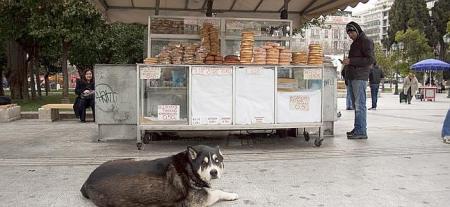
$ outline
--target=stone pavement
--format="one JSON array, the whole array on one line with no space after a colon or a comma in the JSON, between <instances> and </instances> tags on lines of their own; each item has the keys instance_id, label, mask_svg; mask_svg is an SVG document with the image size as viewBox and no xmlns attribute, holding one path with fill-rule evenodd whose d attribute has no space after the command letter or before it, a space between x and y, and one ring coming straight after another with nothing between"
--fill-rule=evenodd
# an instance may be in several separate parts
<instances>
[{"instance_id":1,"label":"stone pavement","mask_svg":"<svg viewBox=\"0 0 450 207\"><path fill-rule=\"evenodd\" d=\"M221 202L215 206L359 206L450 206L450 145L442 143L440 133L444 116L450 105L450 99L445 98L444 94L440 94L436 102L422 102L414 101L411 105L399 104L397 95L381 94L378 111L368 111L368 140L346 140L345 133L353 126L353 111L344 111L345 99L338 100L342 116L335 124L336 132L335 137L327 137L320 148L314 146L312 142L306 143L302 137L276 138L261 137L243 142L235 138L200 138L171 141L158 141L146 146L145 151L137 151L134 140L122 140L94 143L90 141L97 136L96 124L90 123L84 124L74 121L62 121L50 123L30 119L0 124L0 206L60 206L93 207L89 200L82 198L79 189L91 171L98 165L107 160L128 157L138 157L153 158L170 155L185 149L186 145L204 144L221 145L225 154L225 174L221 180L214 182L213 186L240 194L240 199L232 202Z\"/></svg>"}]
</instances>

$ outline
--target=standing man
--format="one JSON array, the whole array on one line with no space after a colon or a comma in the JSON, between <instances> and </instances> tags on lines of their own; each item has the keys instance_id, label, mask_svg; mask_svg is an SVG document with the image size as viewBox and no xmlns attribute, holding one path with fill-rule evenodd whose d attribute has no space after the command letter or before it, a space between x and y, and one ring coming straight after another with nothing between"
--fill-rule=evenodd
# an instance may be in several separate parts
<instances>
[{"instance_id":1,"label":"standing man","mask_svg":"<svg viewBox=\"0 0 450 207\"><path fill-rule=\"evenodd\" d=\"M348 35L353 41L350 47L348 58L343 60L343 64L348 67L347 75L349 80L349 86L352 91L352 100L355 107L355 112L354 129L347 133L347 139L367 139L367 126L366 117L367 113L366 102L366 91L367 81L369 77L370 70L375 62L374 49L373 43L364 33L359 25L355 22L351 22L346 25L346 31Z\"/></svg>"},{"instance_id":2,"label":"standing man","mask_svg":"<svg viewBox=\"0 0 450 207\"><path fill-rule=\"evenodd\" d=\"M379 85L381 81L384 77L384 73L383 72L379 67L376 62L375 62L371 70L370 71L369 78L369 82L370 86L372 103L372 107L367 110L376 110L377 106L377 102L379 87Z\"/></svg>"}]
</instances>

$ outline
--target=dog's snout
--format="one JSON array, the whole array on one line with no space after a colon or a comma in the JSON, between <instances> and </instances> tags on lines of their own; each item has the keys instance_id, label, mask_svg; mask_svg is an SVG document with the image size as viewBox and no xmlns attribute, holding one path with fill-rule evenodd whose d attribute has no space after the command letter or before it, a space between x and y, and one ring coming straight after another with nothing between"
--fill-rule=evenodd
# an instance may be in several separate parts
<instances>
[{"instance_id":1,"label":"dog's snout","mask_svg":"<svg viewBox=\"0 0 450 207\"><path fill-rule=\"evenodd\" d=\"M218 173L217 170L214 169L210 171L210 176L211 174L212 178L217 178Z\"/></svg>"}]
</instances>

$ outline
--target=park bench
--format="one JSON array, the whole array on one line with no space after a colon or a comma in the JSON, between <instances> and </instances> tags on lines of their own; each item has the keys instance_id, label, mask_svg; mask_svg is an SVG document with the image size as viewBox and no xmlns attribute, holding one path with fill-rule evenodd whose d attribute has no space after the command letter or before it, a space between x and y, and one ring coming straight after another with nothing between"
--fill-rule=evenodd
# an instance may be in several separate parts
<instances>
[{"instance_id":1,"label":"park bench","mask_svg":"<svg viewBox=\"0 0 450 207\"><path fill-rule=\"evenodd\" d=\"M42 106L38 109L39 115L39 119L41 120L50 121L54 121L60 119L59 112L59 110L63 110L68 109L73 110L73 104L47 104Z\"/></svg>"},{"instance_id":2,"label":"park bench","mask_svg":"<svg viewBox=\"0 0 450 207\"><path fill-rule=\"evenodd\" d=\"M6 105L0 105L0 122L9 122L18 119L20 119L21 115L21 107L15 104L8 104Z\"/></svg>"}]
</instances>

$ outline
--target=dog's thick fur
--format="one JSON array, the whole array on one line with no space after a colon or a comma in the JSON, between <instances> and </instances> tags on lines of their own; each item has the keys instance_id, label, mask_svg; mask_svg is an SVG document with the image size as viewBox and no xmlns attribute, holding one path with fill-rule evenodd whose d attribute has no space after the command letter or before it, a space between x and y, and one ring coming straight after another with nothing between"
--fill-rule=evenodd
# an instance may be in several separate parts
<instances>
[{"instance_id":1,"label":"dog's thick fur","mask_svg":"<svg viewBox=\"0 0 450 207\"><path fill-rule=\"evenodd\" d=\"M188 147L186 151L177 154L170 157L162 158L154 160L142 160L126 159L109 161L101 165L93 171L82 187L81 192L83 196L90 199L99 207L147 207L151 206L158 207L199 207L210 206L220 200L237 200L238 194L224 192L220 190L212 190L209 183L211 179L219 178L223 169L223 158L219 148L213 148L206 146L199 145L194 147Z\"/></svg>"}]
</instances>

